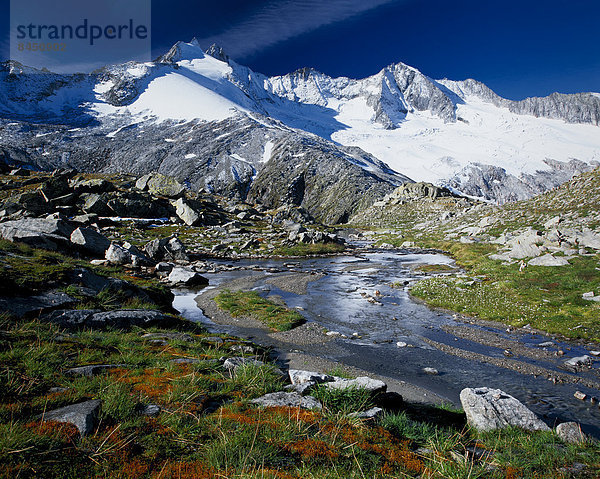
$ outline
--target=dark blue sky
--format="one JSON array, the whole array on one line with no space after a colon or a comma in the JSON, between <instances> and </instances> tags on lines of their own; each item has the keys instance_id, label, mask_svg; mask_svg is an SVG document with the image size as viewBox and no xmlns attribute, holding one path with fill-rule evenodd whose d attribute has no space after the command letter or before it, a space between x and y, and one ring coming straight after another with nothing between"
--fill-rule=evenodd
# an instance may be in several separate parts
<instances>
[{"instance_id":1,"label":"dark blue sky","mask_svg":"<svg viewBox=\"0 0 600 479\"><path fill-rule=\"evenodd\" d=\"M600 0L495 1L485 0L270 0L249 1L229 0L212 1L152 0L152 24L153 53L156 57L178 40L188 41L195 35L204 47L214 41L222 45L234 60L268 75L283 74L308 65L332 76L343 75L358 78L373 74L390 63L401 61L417 68L433 78L465 79L470 77L484 82L502 96L513 99L544 95L554 92L600 91L600 42L598 38L600 15ZM3 33L8 29L8 0L2 0L5 5Z\"/></svg>"}]
</instances>

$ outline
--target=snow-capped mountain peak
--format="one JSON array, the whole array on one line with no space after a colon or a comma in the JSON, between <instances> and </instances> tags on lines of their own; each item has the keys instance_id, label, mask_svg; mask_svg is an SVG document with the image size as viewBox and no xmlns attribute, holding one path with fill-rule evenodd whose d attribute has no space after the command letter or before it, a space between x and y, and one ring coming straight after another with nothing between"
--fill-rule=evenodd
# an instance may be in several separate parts
<instances>
[{"instance_id":1,"label":"snow-capped mountain peak","mask_svg":"<svg viewBox=\"0 0 600 479\"><path fill-rule=\"evenodd\" d=\"M129 63L104 68L94 76L33 73L25 67L7 62L0 70L0 114L3 118L52 123L109 125L111 139L130 124L174 122L221 122L245 116L257 124L310 136L315 135L338 145L360 148L393 169L412 178L449 186L473 195L501 201L526 197L600 160L600 95L592 93L570 95L554 94L544 98L531 98L517 102L501 98L484 84L472 79L461 81L432 79L415 68L402 63L393 64L364 79L334 78L310 68L304 68L286 75L267 77L229 59L222 49L214 45L203 51L196 39L189 42L178 42L164 55L150 63ZM267 151L273 148L272 140L265 136L256 161L262 164ZM508 190L499 183L509 176L512 185ZM492 170L496 182L485 181ZM376 169L381 172L388 167L379 165ZM368 170L373 161L363 162ZM247 158L240 152L235 152L238 157Z\"/></svg>"}]
</instances>

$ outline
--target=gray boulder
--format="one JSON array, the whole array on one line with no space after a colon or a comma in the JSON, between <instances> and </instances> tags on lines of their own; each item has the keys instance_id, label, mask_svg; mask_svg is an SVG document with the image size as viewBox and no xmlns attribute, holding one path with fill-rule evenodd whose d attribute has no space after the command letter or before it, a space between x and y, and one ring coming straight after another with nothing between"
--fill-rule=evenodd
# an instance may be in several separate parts
<instances>
[{"instance_id":1,"label":"gray boulder","mask_svg":"<svg viewBox=\"0 0 600 479\"><path fill-rule=\"evenodd\" d=\"M153 173L148 180L146 185L149 193L156 196L162 196L170 198L176 198L184 193L185 189L175 178L157 173Z\"/></svg>"},{"instance_id":2,"label":"gray boulder","mask_svg":"<svg viewBox=\"0 0 600 479\"><path fill-rule=\"evenodd\" d=\"M253 400L250 403L264 407L297 407L305 409L322 409L322 406L318 400L311 396L303 396L295 392L277 392L268 394Z\"/></svg>"},{"instance_id":3,"label":"gray boulder","mask_svg":"<svg viewBox=\"0 0 600 479\"><path fill-rule=\"evenodd\" d=\"M132 264L132 255L127 249L122 246L112 243L108 248L105 253L105 259L109 261L112 264L119 265Z\"/></svg>"},{"instance_id":4,"label":"gray boulder","mask_svg":"<svg viewBox=\"0 0 600 479\"><path fill-rule=\"evenodd\" d=\"M70 237L70 241L74 244L79 246L87 252L100 256L104 256L111 243L106 237L92 229L88 228L82 228L80 227L73 231Z\"/></svg>"},{"instance_id":5,"label":"gray boulder","mask_svg":"<svg viewBox=\"0 0 600 479\"><path fill-rule=\"evenodd\" d=\"M172 324L176 321L174 318L159 311L153 310L118 310L93 314L86 323L86 326L94 328L104 328L109 327L123 329L128 329L134 326L140 327L159 326L168 326Z\"/></svg>"},{"instance_id":6,"label":"gray boulder","mask_svg":"<svg viewBox=\"0 0 600 479\"><path fill-rule=\"evenodd\" d=\"M151 310L131 309L133 310L120 310L103 312L96 310L57 310L41 317L43 321L50 322L68 329L87 328L100 329L111 328L128 329L134 326L142 327L157 326L167 326L173 324L176 320L172 317L159 311Z\"/></svg>"},{"instance_id":7,"label":"gray boulder","mask_svg":"<svg viewBox=\"0 0 600 479\"><path fill-rule=\"evenodd\" d=\"M563 364L565 368L576 372L592 368L593 362L593 358L587 355L583 355L565 360Z\"/></svg>"},{"instance_id":8,"label":"gray boulder","mask_svg":"<svg viewBox=\"0 0 600 479\"><path fill-rule=\"evenodd\" d=\"M102 312L99 310L85 310L62 310L54 311L44 316L43 315L43 320L56 324L65 329L76 329L85 326L94 314Z\"/></svg>"},{"instance_id":9,"label":"gray boulder","mask_svg":"<svg viewBox=\"0 0 600 479\"><path fill-rule=\"evenodd\" d=\"M56 250L60 247L64 247L69 243L68 239L75 228L67 222L59 219L33 218L25 218L17 220L10 221L0 224L0 237L11 242L21 242L34 247L52 250Z\"/></svg>"},{"instance_id":10,"label":"gray boulder","mask_svg":"<svg viewBox=\"0 0 600 479\"><path fill-rule=\"evenodd\" d=\"M53 421L74 424L77 428L81 436L85 436L91 433L96 426L101 406L101 400L91 400L72 405L46 412L43 416L43 421Z\"/></svg>"},{"instance_id":11,"label":"gray boulder","mask_svg":"<svg viewBox=\"0 0 600 479\"><path fill-rule=\"evenodd\" d=\"M96 214L100 216L110 216L114 214L114 212L108 205L108 198L105 194L87 193L83 193L80 197L83 201L82 208L85 213L90 214Z\"/></svg>"},{"instance_id":12,"label":"gray boulder","mask_svg":"<svg viewBox=\"0 0 600 479\"><path fill-rule=\"evenodd\" d=\"M189 287L194 286L201 286L208 285L208 280L204 277L190 268L178 267L174 267L168 276L168 280L172 285L187 286Z\"/></svg>"},{"instance_id":13,"label":"gray boulder","mask_svg":"<svg viewBox=\"0 0 600 479\"><path fill-rule=\"evenodd\" d=\"M203 216L199 210L189 203L191 202L185 201L182 197L172 204L176 209L176 214L183 222L189 226L195 226L201 224L203 220Z\"/></svg>"},{"instance_id":14,"label":"gray boulder","mask_svg":"<svg viewBox=\"0 0 600 479\"><path fill-rule=\"evenodd\" d=\"M144 191L147 189L149 180L152 178L153 174L149 173L137 179L135 186L138 190Z\"/></svg>"},{"instance_id":15,"label":"gray boulder","mask_svg":"<svg viewBox=\"0 0 600 479\"><path fill-rule=\"evenodd\" d=\"M559 424L556 428L556 433L560 439L567 443L578 444L584 443L586 441L586 437L584 433L583 433L579 424L575 422L567 422Z\"/></svg>"},{"instance_id":16,"label":"gray boulder","mask_svg":"<svg viewBox=\"0 0 600 479\"><path fill-rule=\"evenodd\" d=\"M288 373L290 380L293 385L298 385L306 383L321 383L334 381L335 377L310 371L290 369Z\"/></svg>"},{"instance_id":17,"label":"gray boulder","mask_svg":"<svg viewBox=\"0 0 600 479\"><path fill-rule=\"evenodd\" d=\"M149 242L143 248L145 253L154 260L159 261L189 261L185 246L177 237L170 237L168 238L156 239Z\"/></svg>"},{"instance_id":18,"label":"gray boulder","mask_svg":"<svg viewBox=\"0 0 600 479\"><path fill-rule=\"evenodd\" d=\"M466 388L461 391L460 396L461 403L467 417L468 424L480 431L486 431L514 426L529 430L549 430L550 428L518 400L501 390L482 387L480 388Z\"/></svg>"}]
</instances>

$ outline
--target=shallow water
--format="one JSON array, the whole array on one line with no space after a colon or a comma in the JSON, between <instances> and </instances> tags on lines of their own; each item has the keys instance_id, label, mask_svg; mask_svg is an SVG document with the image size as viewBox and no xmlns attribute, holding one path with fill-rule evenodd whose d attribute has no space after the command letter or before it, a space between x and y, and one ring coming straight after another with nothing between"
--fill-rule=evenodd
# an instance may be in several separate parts
<instances>
[{"instance_id":1,"label":"shallow water","mask_svg":"<svg viewBox=\"0 0 600 479\"><path fill-rule=\"evenodd\" d=\"M452 260L440 254L406 254L386 251L350 256L296 260L246 260L235 262L236 266L260 268L281 273L266 273L275 276L297 271L326 273L324 277L308 284L306 295L294 294L281 290L259 278L254 286L262 295L282 297L290 308L297 308L307 319L348 337L337 339L344 346L322 353L328 357L365 370L425 387L457 404L460 390L466 387L488 386L502 389L522 401L550 424L571 420L579 421L586 432L600 437L600 410L597 405L575 399L572 394L578 390L592 396L600 396L600 392L575 384L554 384L546 379L520 373L479 361L460 358L443 352L425 343L424 338L495 358L503 358L504 350L457 337L441 329L443 325L480 328L534 349L550 338L524 331L508 333L503 329L466 324L454 315L432 310L412 299L405 287L391 288L392 283L402 284L427 276L414 270L416 266L424 264L452 264ZM236 334L236 328L213 325L198 308L194 300L197 293L192 291L178 291L174 305L186 318L206 323L210 330ZM551 353L562 348L566 356L538 359L516 356L512 359L567 373L559 367L565 359L590 353L579 345L562 343L553 340L554 345L547 348ZM229 271L206 275L212 287L251 274L258 278L266 276L264 271ZM599 359L592 370L580 374L600 383ZM380 304L369 303L363 293L373 296L377 289L381 293ZM440 372L434 377L423 372L424 367L433 367ZM399 341L407 343L409 347L397 347Z\"/></svg>"}]
</instances>

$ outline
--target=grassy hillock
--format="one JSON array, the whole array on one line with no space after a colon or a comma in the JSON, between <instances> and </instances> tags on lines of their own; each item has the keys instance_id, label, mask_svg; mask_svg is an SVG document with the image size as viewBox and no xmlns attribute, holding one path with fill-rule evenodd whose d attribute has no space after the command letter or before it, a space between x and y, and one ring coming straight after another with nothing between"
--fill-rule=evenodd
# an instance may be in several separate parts
<instances>
[{"instance_id":1,"label":"grassy hillock","mask_svg":"<svg viewBox=\"0 0 600 479\"><path fill-rule=\"evenodd\" d=\"M554 228L560 231L595 231L600 224L600 172L598 169L577 177L558 188L529 200L498 206L472 203L451 198L415 201L383 208L374 208L353 221L370 229L385 227L387 231L380 231L375 236L380 242L398 246L411 242L420 247L435 248L449 253L465 273L450 277L426 279L413 286L412 293L433 306L445 308L488 320L500 321L515 326L529 325L538 329L567 337L600 341L600 303L583 299L582 295L588 292L600 292L599 250L574 246L568 257L568 265L554 267L532 266L522 267L520 260L498 260L489 257L502 252L504 246L497 241L500 237L510 237L532 229L545 233ZM554 257L568 256L559 250Z\"/></svg>"}]
</instances>

